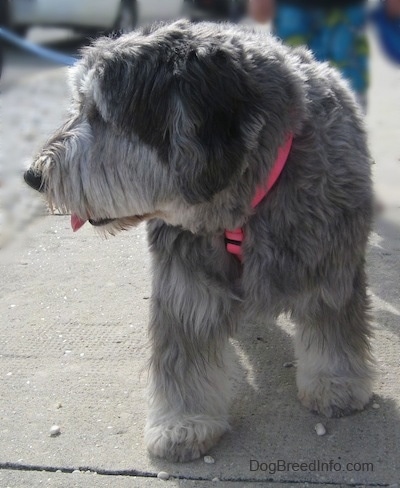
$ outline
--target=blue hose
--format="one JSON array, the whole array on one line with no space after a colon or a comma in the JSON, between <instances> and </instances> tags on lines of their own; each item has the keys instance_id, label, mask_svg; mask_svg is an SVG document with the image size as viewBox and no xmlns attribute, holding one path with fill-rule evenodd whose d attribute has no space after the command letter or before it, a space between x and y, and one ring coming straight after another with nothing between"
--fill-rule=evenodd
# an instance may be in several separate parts
<instances>
[{"instance_id":1,"label":"blue hose","mask_svg":"<svg viewBox=\"0 0 400 488\"><path fill-rule=\"evenodd\" d=\"M33 43L21 38L10 31L1 27L0 30L0 38L9 42L15 45L21 49L25 51L29 52L39 57L46 59L55 63L68 66L72 66L76 63L78 59L73 57L61 54Z\"/></svg>"}]
</instances>

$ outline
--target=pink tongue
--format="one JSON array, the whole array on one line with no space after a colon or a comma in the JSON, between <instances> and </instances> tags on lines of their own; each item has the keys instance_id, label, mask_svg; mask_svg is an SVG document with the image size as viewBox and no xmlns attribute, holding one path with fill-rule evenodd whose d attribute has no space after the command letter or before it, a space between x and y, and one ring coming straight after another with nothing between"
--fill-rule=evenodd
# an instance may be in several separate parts
<instances>
[{"instance_id":1,"label":"pink tongue","mask_svg":"<svg viewBox=\"0 0 400 488\"><path fill-rule=\"evenodd\" d=\"M71 214L71 226L74 232L78 231L86 222L86 220L83 220L79 218L76 214Z\"/></svg>"}]
</instances>

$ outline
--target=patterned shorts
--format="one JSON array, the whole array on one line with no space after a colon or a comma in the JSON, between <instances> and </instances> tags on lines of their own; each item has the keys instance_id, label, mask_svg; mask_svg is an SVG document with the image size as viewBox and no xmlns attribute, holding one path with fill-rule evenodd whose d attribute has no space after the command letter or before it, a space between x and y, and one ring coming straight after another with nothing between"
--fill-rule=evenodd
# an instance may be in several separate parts
<instances>
[{"instance_id":1,"label":"patterned shorts","mask_svg":"<svg viewBox=\"0 0 400 488\"><path fill-rule=\"evenodd\" d=\"M369 84L369 72L368 68L369 50L365 28L367 20L367 12L365 6L361 5L344 8L323 9L319 8L307 8L285 5L280 5L277 10L275 21L275 34L288 44L293 46L306 45L313 51L317 59L324 61L329 61L332 65L336 66L349 81L356 93L361 97L365 94Z\"/></svg>"}]
</instances>

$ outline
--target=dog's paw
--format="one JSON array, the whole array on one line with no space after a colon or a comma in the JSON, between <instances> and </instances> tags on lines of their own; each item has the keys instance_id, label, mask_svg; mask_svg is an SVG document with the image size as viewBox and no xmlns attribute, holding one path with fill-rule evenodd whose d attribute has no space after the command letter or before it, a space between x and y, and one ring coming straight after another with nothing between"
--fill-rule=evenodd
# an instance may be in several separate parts
<instances>
[{"instance_id":1,"label":"dog's paw","mask_svg":"<svg viewBox=\"0 0 400 488\"><path fill-rule=\"evenodd\" d=\"M299 384L299 399L303 405L313 411L328 417L341 417L363 410L370 400L372 395L371 388L371 381L368 379L352 379L340 377L322 377L303 385Z\"/></svg>"},{"instance_id":2,"label":"dog's paw","mask_svg":"<svg viewBox=\"0 0 400 488\"><path fill-rule=\"evenodd\" d=\"M161 422L148 421L145 431L145 440L148 451L155 456L174 462L187 462L197 459L206 453L220 438L229 428L228 419L196 415L198 416L188 416Z\"/></svg>"}]
</instances>

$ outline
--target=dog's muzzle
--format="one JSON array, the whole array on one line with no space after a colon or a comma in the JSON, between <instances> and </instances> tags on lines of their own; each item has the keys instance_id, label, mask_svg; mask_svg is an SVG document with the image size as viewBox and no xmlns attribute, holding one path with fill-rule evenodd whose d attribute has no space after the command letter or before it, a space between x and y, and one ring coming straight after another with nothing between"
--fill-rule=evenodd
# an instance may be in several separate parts
<instances>
[{"instance_id":1,"label":"dog's muzzle","mask_svg":"<svg viewBox=\"0 0 400 488\"><path fill-rule=\"evenodd\" d=\"M44 184L41 172L33 170L34 169L28 169L24 174L24 179L27 184L32 188L40 192L43 192L45 188L44 189Z\"/></svg>"},{"instance_id":2,"label":"dog's muzzle","mask_svg":"<svg viewBox=\"0 0 400 488\"><path fill-rule=\"evenodd\" d=\"M33 169L28 169L24 174L24 179L27 184L32 188L40 192L44 192L45 188L44 189L44 184L41 172ZM92 226L99 227L106 225L114 221L114 219L108 219L103 219L97 220L89 219L89 222ZM81 221L78 217L73 216L72 220L76 219L73 225L74 230L76 230L83 225L85 221Z\"/></svg>"}]
</instances>

